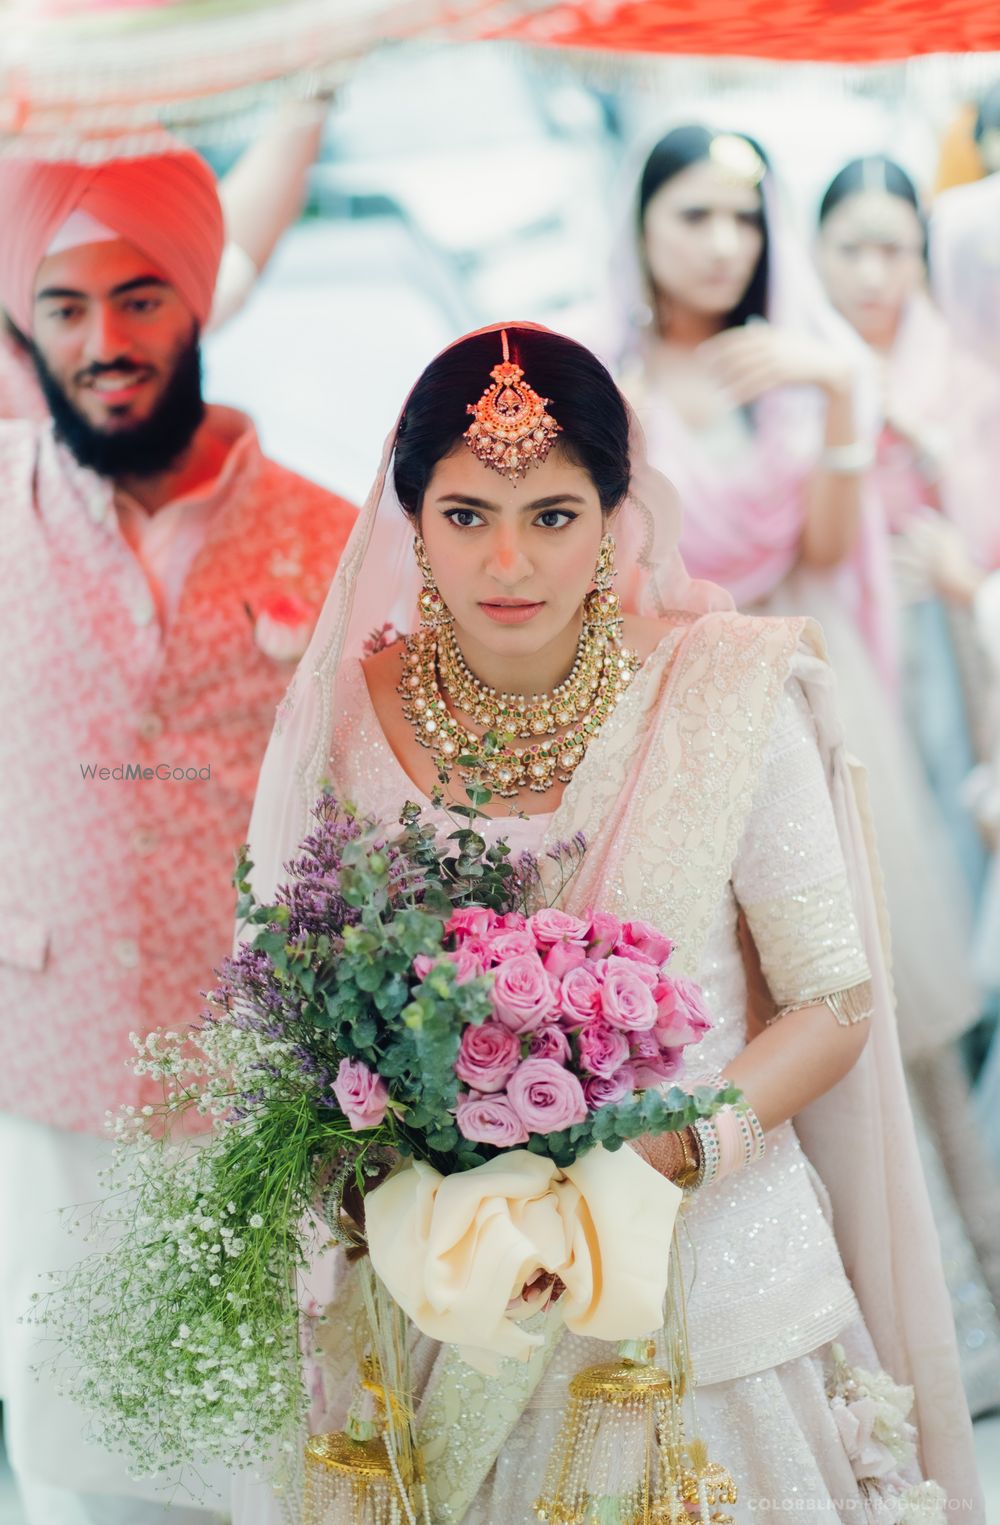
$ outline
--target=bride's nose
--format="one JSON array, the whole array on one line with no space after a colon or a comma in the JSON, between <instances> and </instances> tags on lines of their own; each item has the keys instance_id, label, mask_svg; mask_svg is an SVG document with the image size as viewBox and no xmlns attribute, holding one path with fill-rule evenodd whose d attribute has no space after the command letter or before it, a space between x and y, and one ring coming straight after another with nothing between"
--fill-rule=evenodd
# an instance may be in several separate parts
<instances>
[{"instance_id":1,"label":"bride's nose","mask_svg":"<svg viewBox=\"0 0 1000 1525\"><path fill-rule=\"evenodd\" d=\"M513 588L530 576L533 570L533 566L524 551L517 531L502 526L496 532L491 544L489 556L485 569L488 575L505 588Z\"/></svg>"}]
</instances>

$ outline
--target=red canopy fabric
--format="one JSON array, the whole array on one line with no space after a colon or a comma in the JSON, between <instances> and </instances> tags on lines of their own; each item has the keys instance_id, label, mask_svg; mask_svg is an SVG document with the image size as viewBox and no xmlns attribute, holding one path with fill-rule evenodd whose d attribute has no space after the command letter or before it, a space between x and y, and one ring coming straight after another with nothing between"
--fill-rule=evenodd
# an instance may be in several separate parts
<instances>
[{"instance_id":1,"label":"red canopy fabric","mask_svg":"<svg viewBox=\"0 0 1000 1525\"><path fill-rule=\"evenodd\" d=\"M929 53L953 53L1000 50L1000 3L996 0L814 0L619 0L579 0L539 6L533 14L517 16L494 30L491 35L541 44L614 51L700 55L733 55L785 60L874 63Z\"/></svg>"}]
</instances>

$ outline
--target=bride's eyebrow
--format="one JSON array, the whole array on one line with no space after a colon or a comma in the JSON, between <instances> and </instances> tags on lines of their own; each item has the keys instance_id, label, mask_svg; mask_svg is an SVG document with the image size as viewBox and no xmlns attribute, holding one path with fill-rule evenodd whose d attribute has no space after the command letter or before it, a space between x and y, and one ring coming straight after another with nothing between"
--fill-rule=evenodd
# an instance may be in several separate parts
<instances>
[{"instance_id":1,"label":"bride's eyebrow","mask_svg":"<svg viewBox=\"0 0 1000 1525\"><path fill-rule=\"evenodd\" d=\"M551 508L568 503L584 505L584 499L576 495L566 493L549 496L521 505L521 512L534 512ZM461 494L447 494L436 500L440 504L452 504L482 510L496 512L501 511L496 503Z\"/></svg>"}]
</instances>

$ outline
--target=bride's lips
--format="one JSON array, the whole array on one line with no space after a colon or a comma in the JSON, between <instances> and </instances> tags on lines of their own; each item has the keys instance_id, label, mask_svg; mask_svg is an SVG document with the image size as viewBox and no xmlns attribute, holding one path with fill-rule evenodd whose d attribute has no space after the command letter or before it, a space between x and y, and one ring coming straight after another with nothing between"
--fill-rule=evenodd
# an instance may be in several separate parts
<instances>
[{"instance_id":1,"label":"bride's lips","mask_svg":"<svg viewBox=\"0 0 1000 1525\"><path fill-rule=\"evenodd\" d=\"M544 607L543 603L520 600L496 600L488 602L480 602L479 607L487 616L499 623L521 623L531 619Z\"/></svg>"}]
</instances>

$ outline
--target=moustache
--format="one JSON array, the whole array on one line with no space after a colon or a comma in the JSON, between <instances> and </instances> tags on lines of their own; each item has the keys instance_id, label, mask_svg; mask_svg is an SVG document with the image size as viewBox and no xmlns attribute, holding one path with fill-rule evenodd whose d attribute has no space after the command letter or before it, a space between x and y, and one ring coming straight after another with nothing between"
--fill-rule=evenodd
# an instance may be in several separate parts
<instances>
[{"instance_id":1,"label":"moustache","mask_svg":"<svg viewBox=\"0 0 1000 1525\"><path fill-rule=\"evenodd\" d=\"M137 376L151 373L152 368L123 357L118 360L109 363L95 362L76 374L75 380L77 384L85 384L108 374Z\"/></svg>"}]
</instances>

